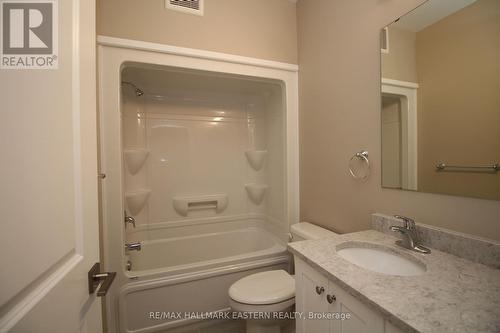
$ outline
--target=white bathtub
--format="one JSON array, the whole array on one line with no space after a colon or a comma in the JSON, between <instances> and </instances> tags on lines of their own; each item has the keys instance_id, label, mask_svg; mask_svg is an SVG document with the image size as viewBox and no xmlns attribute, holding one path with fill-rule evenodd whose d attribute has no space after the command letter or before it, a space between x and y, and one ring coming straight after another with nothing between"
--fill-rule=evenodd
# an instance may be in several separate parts
<instances>
[{"instance_id":1,"label":"white bathtub","mask_svg":"<svg viewBox=\"0 0 500 333\"><path fill-rule=\"evenodd\" d=\"M285 244L263 228L255 227L248 227L234 230L176 237L142 242L142 250L130 253L129 258L133 269L126 274L132 279L121 288L118 301L120 331L124 333L160 332L170 328L188 324L197 320L180 318L168 318L156 319L150 318L150 312L181 313L225 311L229 310L227 291L230 285L244 276L268 269L288 269L289 259Z\"/></svg>"},{"instance_id":2,"label":"white bathtub","mask_svg":"<svg viewBox=\"0 0 500 333\"><path fill-rule=\"evenodd\" d=\"M197 267L205 267L215 264L221 264L250 257L255 258L285 251L284 245L280 244L276 238L262 228L251 227L243 229L172 238L148 241L142 241L142 251L130 253L129 258L132 269L130 273L134 275L141 275L165 272L193 269Z\"/></svg>"}]
</instances>

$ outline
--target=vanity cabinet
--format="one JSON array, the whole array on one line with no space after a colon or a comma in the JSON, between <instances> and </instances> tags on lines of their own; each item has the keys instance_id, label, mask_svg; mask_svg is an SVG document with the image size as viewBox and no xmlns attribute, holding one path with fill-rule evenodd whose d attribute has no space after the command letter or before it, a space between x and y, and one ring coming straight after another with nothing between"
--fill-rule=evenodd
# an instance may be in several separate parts
<instances>
[{"instance_id":1,"label":"vanity cabinet","mask_svg":"<svg viewBox=\"0 0 500 333\"><path fill-rule=\"evenodd\" d=\"M296 304L296 311L301 315L296 318L296 333L303 333L313 332L320 333L398 333L403 331L384 320L383 316L349 294L335 283L328 280L325 276L318 272L299 258L295 258ZM342 320L340 316L349 314L350 318Z\"/></svg>"}]
</instances>

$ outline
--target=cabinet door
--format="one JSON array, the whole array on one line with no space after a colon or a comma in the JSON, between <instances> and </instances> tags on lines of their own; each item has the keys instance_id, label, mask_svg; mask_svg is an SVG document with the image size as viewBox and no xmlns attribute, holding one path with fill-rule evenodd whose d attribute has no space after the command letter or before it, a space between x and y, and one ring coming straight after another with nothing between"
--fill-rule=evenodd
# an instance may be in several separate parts
<instances>
[{"instance_id":1,"label":"cabinet door","mask_svg":"<svg viewBox=\"0 0 500 333\"><path fill-rule=\"evenodd\" d=\"M329 311L329 305L326 299L326 294L328 287L328 280L322 275L315 271L301 260L295 257L295 268L296 272L295 276L296 288L296 311L303 316L296 318L296 333L326 333L330 331L330 326L331 322L320 317L311 318L311 315L320 316Z\"/></svg>"},{"instance_id":2,"label":"cabinet door","mask_svg":"<svg viewBox=\"0 0 500 333\"><path fill-rule=\"evenodd\" d=\"M336 283L329 281L328 293L335 296L336 300L332 304L334 311L343 314L349 314L350 318L343 320L331 320L332 333L384 333L384 321L381 315L374 311L342 289Z\"/></svg>"}]
</instances>

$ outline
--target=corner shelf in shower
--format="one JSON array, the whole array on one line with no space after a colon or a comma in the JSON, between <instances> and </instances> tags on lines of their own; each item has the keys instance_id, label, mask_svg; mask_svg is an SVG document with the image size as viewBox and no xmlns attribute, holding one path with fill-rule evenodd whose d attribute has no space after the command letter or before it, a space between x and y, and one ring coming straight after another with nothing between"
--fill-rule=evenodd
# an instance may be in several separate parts
<instances>
[{"instance_id":1,"label":"corner shelf in shower","mask_svg":"<svg viewBox=\"0 0 500 333\"><path fill-rule=\"evenodd\" d=\"M246 189L248 195L252 201L253 202L257 205L261 203L268 188L268 185L267 185L251 183L245 185L245 189Z\"/></svg>"},{"instance_id":2,"label":"corner shelf in shower","mask_svg":"<svg viewBox=\"0 0 500 333\"><path fill-rule=\"evenodd\" d=\"M141 189L139 190L131 191L125 193L125 197L129 210L132 215L137 215L144 207L149 198L151 191L150 189Z\"/></svg>"},{"instance_id":3,"label":"corner shelf in shower","mask_svg":"<svg viewBox=\"0 0 500 333\"><path fill-rule=\"evenodd\" d=\"M135 174L141 169L149 154L149 150L143 149L138 148L136 149L124 149L124 156L125 162L127 166L128 171L133 175Z\"/></svg>"},{"instance_id":4,"label":"corner shelf in shower","mask_svg":"<svg viewBox=\"0 0 500 333\"><path fill-rule=\"evenodd\" d=\"M267 155L267 150L249 150L244 152L246 153L245 154L249 163L252 167L253 169L257 171L261 169L264 163L266 155Z\"/></svg>"}]
</instances>

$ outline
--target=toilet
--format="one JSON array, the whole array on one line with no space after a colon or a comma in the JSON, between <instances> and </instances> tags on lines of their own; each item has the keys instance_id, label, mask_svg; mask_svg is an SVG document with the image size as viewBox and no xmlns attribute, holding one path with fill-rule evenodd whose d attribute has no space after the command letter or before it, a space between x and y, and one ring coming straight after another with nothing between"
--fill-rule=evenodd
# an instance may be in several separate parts
<instances>
[{"instance_id":1,"label":"toilet","mask_svg":"<svg viewBox=\"0 0 500 333\"><path fill-rule=\"evenodd\" d=\"M288 312L292 310L295 303L295 283L294 276L283 270L273 270L256 273L245 277L232 284L228 291L229 295L229 302L232 310L248 314L253 316L242 316L246 321L246 333L279 333L282 325L284 321L274 319L273 313ZM307 222L301 222L291 226L292 241L316 239L337 235L333 232ZM260 316L263 313L267 315Z\"/></svg>"}]
</instances>

